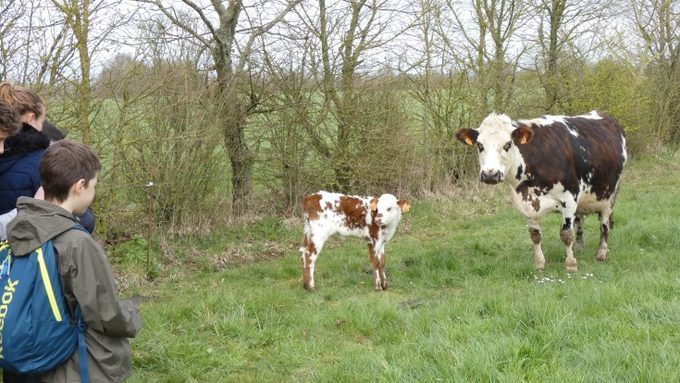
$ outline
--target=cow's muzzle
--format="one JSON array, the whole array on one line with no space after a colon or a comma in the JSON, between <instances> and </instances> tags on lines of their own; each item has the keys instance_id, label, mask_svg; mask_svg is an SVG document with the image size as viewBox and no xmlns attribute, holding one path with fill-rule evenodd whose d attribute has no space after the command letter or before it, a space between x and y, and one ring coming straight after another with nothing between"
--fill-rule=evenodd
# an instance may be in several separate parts
<instances>
[{"instance_id":1,"label":"cow's muzzle","mask_svg":"<svg viewBox=\"0 0 680 383\"><path fill-rule=\"evenodd\" d=\"M486 171L481 171L480 176L480 181L487 184L496 184L502 181L503 175L503 173L498 170L490 170Z\"/></svg>"}]
</instances>

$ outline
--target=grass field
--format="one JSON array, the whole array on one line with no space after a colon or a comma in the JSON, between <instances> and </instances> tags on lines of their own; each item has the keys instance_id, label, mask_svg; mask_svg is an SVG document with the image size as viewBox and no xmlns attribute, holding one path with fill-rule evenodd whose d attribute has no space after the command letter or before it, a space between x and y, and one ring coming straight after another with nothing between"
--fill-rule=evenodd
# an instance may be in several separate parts
<instances>
[{"instance_id":1,"label":"grass field","mask_svg":"<svg viewBox=\"0 0 680 383\"><path fill-rule=\"evenodd\" d=\"M599 231L595 216L585 220L586 249L577 253L579 272L565 274L557 214L543 222L543 245L547 263L545 272L534 272L532 265L533 247L523 220L510 204L508 186L477 186L456 198L437 201L415 201L387 248L389 291L373 292L366 247L359 239L330 240L317 262L316 293L302 290L299 257L300 224L271 217L240 228L226 229L199 243L181 244L173 257L159 260L158 278L152 283L135 282L131 275L124 295L142 295L143 331L133 342L134 372L130 382L628 382L680 382L680 154L667 153L634 158L627 165L615 213L608 262L595 262ZM114 267L119 274L143 258L140 252L118 247L114 253Z\"/></svg>"}]
</instances>

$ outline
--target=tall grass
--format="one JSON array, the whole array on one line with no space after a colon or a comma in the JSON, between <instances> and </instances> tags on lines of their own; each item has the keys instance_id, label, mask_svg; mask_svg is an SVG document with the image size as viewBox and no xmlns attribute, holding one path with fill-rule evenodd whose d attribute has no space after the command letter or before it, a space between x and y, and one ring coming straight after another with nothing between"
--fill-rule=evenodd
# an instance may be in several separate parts
<instances>
[{"instance_id":1,"label":"tall grass","mask_svg":"<svg viewBox=\"0 0 680 383\"><path fill-rule=\"evenodd\" d=\"M595 262L599 232L595 218L585 219L586 249L576 254L580 272L566 274L557 215L543 222L546 271L534 272L532 265L533 248L524 222L508 201L507 186L479 187L479 191L443 201L416 201L387 247L389 291L373 292L367 252L361 240L330 240L317 262L317 293L307 293L301 286L298 250L301 228L294 222L269 219L236 229L227 228L202 243L170 243L177 251L173 259L158 259L162 271L154 282L131 282L125 295L143 295L143 331L133 342L135 372L130 382L563 382L679 382L680 302L680 234L678 194L680 187L680 154L667 153L633 159L627 166L615 214L608 262ZM131 261L119 253L113 258L116 271L133 270ZM247 262L224 261L235 249L250 256ZM179 249L203 260L190 265ZM272 257L273 243L280 247Z\"/></svg>"}]
</instances>

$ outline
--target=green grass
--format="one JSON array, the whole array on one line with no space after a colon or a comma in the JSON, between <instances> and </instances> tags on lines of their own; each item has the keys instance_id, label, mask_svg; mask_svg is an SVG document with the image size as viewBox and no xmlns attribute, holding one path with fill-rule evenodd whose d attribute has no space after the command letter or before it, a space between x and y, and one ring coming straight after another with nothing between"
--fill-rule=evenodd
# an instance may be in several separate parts
<instances>
[{"instance_id":1,"label":"green grass","mask_svg":"<svg viewBox=\"0 0 680 383\"><path fill-rule=\"evenodd\" d=\"M633 159L627 166L615 213L615 226L610 235L608 262L595 262L599 231L595 216L585 219L586 249L576 253L580 272L565 274L557 214L543 222L543 245L547 263L545 272L534 272L532 265L533 248L524 221L509 203L508 186L484 187L449 201L416 201L387 248L389 291L373 292L366 247L359 239L331 240L318 259L315 294L302 290L298 250L301 227L272 218L212 235L206 240L176 244L177 255L160 257L157 279L149 283L131 283L124 295L144 295L142 332L133 340L134 372L130 382L663 382L680 381L680 301L680 203L680 155L668 153ZM113 256L116 272L140 268L139 249L134 257ZM238 253L248 262L217 262ZM275 243L279 247L274 257L270 254Z\"/></svg>"}]
</instances>

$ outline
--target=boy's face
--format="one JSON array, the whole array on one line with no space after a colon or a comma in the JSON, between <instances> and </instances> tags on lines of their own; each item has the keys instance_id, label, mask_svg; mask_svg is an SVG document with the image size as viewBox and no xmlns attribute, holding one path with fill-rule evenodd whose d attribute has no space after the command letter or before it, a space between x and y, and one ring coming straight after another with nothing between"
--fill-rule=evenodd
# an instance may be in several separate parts
<instances>
[{"instance_id":1,"label":"boy's face","mask_svg":"<svg viewBox=\"0 0 680 383\"><path fill-rule=\"evenodd\" d=\"M77 214L81 214L91 205L93 201L95 196L95 192L97 181L97 176L89 180L86 187L84 180L81 180L77 183L76 183L73 195L73 213Z\"/></svg>"}]
</instances>

